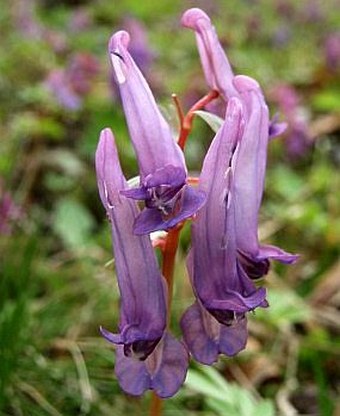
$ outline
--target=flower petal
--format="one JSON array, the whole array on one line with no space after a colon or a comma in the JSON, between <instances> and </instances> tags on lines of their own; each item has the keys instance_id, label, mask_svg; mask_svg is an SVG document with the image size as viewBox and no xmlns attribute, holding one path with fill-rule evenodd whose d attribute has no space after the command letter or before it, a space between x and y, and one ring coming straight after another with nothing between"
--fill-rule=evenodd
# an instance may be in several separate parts
<instances>
[{"instance_id":1,"label":"flower petal","mask_svg":"<svg viewBox=\"0 0 340 416\"><path fill-rule=\"evenodd\" d=\"M171 397L177 392L184 382L188 366L189 356L187 351L184 345L169 334L166 333L159 349L162 355L160 365L157 371L152 378L152 387L160 397L165 398ZM155 350L155 354L159 353Z\"/></svg>"},{"instance_id":2,"label":"flower petal","mask_svg":"<svg viewBox=\"0 0 340 416\"><path fill-rule=\"evenodd\" d=\"M210 365L217 361L219 352L218 343L215 338L217 337L213 333L213 328L206 328L203 321L202 313L204 313L198 303L196 302L188 308L183 315L180 323L183 334L184 340L190 352L193 356L195 360L206 365ZM211 318L219 330L219 324L212 316Z\"/></svg>"},{"instance_id":3,"label":"flower petal","mask_svg":"<svg viewBox=\"0 0 340 416\"><path fill-rule=\"evenodd\" d=\"M169 334L166 333L160 343L152 353L145 361L141 361L125 356L123 347L118 346L116 349L116 359L115 372L120 385L125 392L134 395L141 395L148 389L154 390L159 397L166 398L173 396L179 389L182 385L185 379L188 366L188 362L189 358L188 353L184 345Z\"/></svg>"},{"instance_id":4,"label":"flower petal","mask_svg":"<svg viewBox=\"0 0 340 416\"><path fill-rule=\"evenodd\" d=\"M119 31L112 36L109 45L109 52L113 67L115 78L119 88L130 135L134 147L137 155L141 176L141 183L148 174L153 173L158 169L167 165L171 165L181 169L186 172L183 154L177 143L173 139L171 129L159 110L151 91L145 79L127 49L129 44L130 38L128 33L124 31Z\"/></svg>"},{"instance_id":5,"label":"flower petal","mask_svg":"<svg viewBox=\"0 0 340 416\"><path fill-rule=\"evenodd\" d=\"M125 356L124 352L124 348L121 346L116 346L115 373L121 387L125 392L129 394L138 396L143 394L147 390L151 388L151 381L150 376L147 370L145 365L145 361L140 361L136 359Z\"/></svg>"},{"instance_id":6,"label":"flower petal","mask_svg":"<svg viewBox=\"0 0 340 416\"><path fill-rule=\"evenodd\" d=\"M259 253L257 257L258 260L269 259L271 259L279 261L286 264L291 264L297 261L297 260L300 256L285 252L285 251L277 247L270 245L262 245L261 244Z\"/></svg>"},{"instance_id":7,"label":"flower petal","mask_svg":"<svg viewBox=\"0 0 340 416\"><path fill-rule=\"evenodd\" d=\"M181 328L183 332L184 340L195 360L204 364L210 365L217 361L219 354L224 354L228 356L233 356L245 348L247 340L247 322L245 317L238 321L234 321L232 325L228 326L222 325L196 301L195 303L186 310L181 320Z\"/></svg>"},{"instance_id":8,"label":"flower petal","mask_svg":"<svg viewBox=\"0 0 340 416\"><path fill-rule=\"evenodd\" d=\"M261 91L257 82L249 77L243 76L238 76L234 78L234 83L240 94L246 107L246 125L235 160L234 166L235 188L235 202L237 245L238 249L249 255L255 257L258 252L258 215L263 193L265 174L267 155L268 133L269 118L268 117L268 110Z\"/></svg>"},{"instance_id":9,"label":"flower petal","mask_svg":"<svg viewBox=\"0 0 340 416\"><path fill-rule=\"evenodd\" d=\"M232 82L234 75L228 60L222 47L218 39L215 29L212 25L209 17L200 8L193 8L186 11L183 15L181 21L182 25L188 28L193 29L196 33L196 39L206 80L210 88L218 90L226 101L228 99L232 96L237 96L238 94Z\"/></svg>"},{"instance_id":10,"label":"flower petal","mask_svg":"<svg viewBox=\"0 0 340 416\"><path fill-rule=\"evenodd\" d=\"M99 192L111 224L116 273L121 297L120 335L115 335L103 330L103 335L111 342L123 342L127 348L136 349L138 354L143 358L143 345L146 355L150 353L150 343L153 344L162 337L166 324L166 301L167 297L165 284L158 267L157 261L149 236L136 236L133 232L133 224L139 212L135 202L120 195L120 190L128 186L121 170L112 132L106 128L101 134L96 154L96 167Z\"/></svg>"},{"instance_id":11,"label":"flower petal","mask_svg":"<svg viewBox=\"0 0 340 416\"><path fill-rule=\"evenodd\" d=\"M139 235L147 234L159 230L167 230L174 227L179 223L195 214L203 205L206 199L205 193L194 188L188 185L186 185L183 190L182 198L178 204L178 211L172 216L167 217L162 214L161 211L155 208L150 209L146 208L142 211L136 219L134 226L134 234Z\"/></svg>"}]
</instances>

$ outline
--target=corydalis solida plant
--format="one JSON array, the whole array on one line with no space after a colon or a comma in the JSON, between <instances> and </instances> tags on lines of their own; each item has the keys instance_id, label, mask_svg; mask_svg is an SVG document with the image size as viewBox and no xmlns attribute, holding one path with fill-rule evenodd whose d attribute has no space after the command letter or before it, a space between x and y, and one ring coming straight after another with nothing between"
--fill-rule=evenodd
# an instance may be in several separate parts
<instances>
[{"instance_id":1,"label":"corydalis solida plant","mask_svg":"<svg viewBox=\"0 0 340 416\"><path fill-rule=\"evenodd\" d=\"M208 17L200 9L191 9L184 14L181 22L197 31L198 46L206 79L211 91L191 108L184 117L177 100L181 126L178 142L173 139L170 127L160 112L148 84L128 51L129 35L124 31L115 32L110 41L109 50L115 80L119 89L131 139L138 159L140 183L138 187L129 188L120 167L112 132L106 128L101 134L96 156L96 165L99 193L111 224L116 271L121 298L121 308L119 329L117 335L101 328L102 335L110 342L116 345L116 360L115 371L121 387L130 394L138 395L151 388L159 397L169 397L177 392L184 380L188 364L188 352L199 362L211 364L222 354L233 356L246 347L247 335L247 313L258 307L268 307L265 288L256 288L253 281L267 273L270 258L291 264L297 257L272 246L260 246L257 235L258 216L263 190L270 125L267 108L259 85L249 77L234 75ZM223 123L213 140L205 157L198 187L190 186L183 150L196 109L202 108L219 94L226 103L226 113ZM181 320L183 343L170 336L168 325L169 320L174 263L180 230L184 222L192 218L192 245L187 262L188 270L196 301L184 314ZM149 234L159 230L168 231L161 244L163 257L162 270L158 269ZM144 208L140 212L135 200L144 201Z\"/></svg>"}]
</instances>

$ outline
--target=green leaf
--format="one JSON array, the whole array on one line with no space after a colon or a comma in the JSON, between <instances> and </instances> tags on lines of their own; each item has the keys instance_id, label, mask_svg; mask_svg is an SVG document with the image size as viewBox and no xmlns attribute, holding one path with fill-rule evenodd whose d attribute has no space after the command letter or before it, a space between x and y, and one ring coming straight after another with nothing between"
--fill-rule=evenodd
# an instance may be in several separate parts
<instances>
[{"instance_id":1,"label":"green leaf","mask_svg":"<svg viewBox=\"0 0 340 416\"><path fill-rule=\"evenodd\" d=\"M59 148L59 149L48 151L44 154L45 160L49 162L47 164L55 166L61 170L67 175L74 177L79 177L84 174L85 167L82 161L78 158L76 154L64 148Z\"/></svg>"},{"instance_id":2,"label":"green leaf","mask_svg":"<svg viewBox=\"0 0 340 416\"><path fill-rule=\"evenodd\" d=\"M306 321L310 316L310 310L307 304L305 304L301 298L292 291L288 289L269 289L267 298L270 306L269 308L256 310L256 318L269 322L277 327L285 324L292 324Z\"/></svg>"},{"instance_id":3,"label":"green leaf","mask_svg":"<svg viewBox=\"0 0 340 416\"><path fill-rule=\"evenodd\" d=\"M333 88L331 89L322 91L315 95L312 100L312 104L315 109L322 111L338 111L338 110L340 106L340 89Z\"/></svg>"},{"instance_id":4,"label":"green leaf","mask_svg":"<svg viewBox=\"0 0 340 416\"><path fill-rule=\"evenodd\" d=\"M217 132L222 125L224 121L223 119L216 115L212 113L206 111L198 110L200 111L195 111L194 113L203 119L215 133Z\"/></svg>"},{"instance_id":5,"label":"green leaf","mask_svg":"<svg viewBox=\"0 0 340 416\"><path fill-rule=\"evenodd\" d=\"M275 408L273 403L269 400L264 400L257 404L254 410L253 411L252 416L275 416Z\"/></svg>"},{"instance_id":6,"label":"green leaf","mask_svg":"<svg viewBox=\"0 0 340 416\"><path fill-rule=\"evenodd\" d=\"M230 416L274 416L274 407L271 401L257 401L249 391L233 383L228 383L214 367L199 366L199 369L189 369L185 386L203 395L208 408L217 414L223 416L227 415Z\"/></svg>"}]
</instances>

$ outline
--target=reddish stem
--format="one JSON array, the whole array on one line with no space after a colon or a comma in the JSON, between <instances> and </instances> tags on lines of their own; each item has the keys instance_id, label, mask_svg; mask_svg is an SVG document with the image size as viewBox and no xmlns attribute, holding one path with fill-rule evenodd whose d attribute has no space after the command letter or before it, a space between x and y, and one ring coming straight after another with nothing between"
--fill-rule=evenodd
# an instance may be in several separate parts
<instances>
[{"instance_id":1,"label":"reddish stem","mask_svg":"<svg viewBox=\"0 0 340 416\"><path fill-rule=\"evenodd\" d=\"M166 280L168 288L168 297L167 301L168 309L168 320L167 327L170 323L170 313L172 298L175 262L176 254L178 248L180 231L183 225L181 224L174 228L169 231L165 240L165 245L162 251L163 255L162 272L163 275ZM153 392L150 410L150 416L161 416L162 410L163 401L159 398L155 392Z\"/></svg>"},{"instance_id":2,"label":"reddish stem","mask_svg":"<svg viewBox=\"0 0 340 416\"><path fill-rule=\"evenodd\" d=\"M210 102L217 98L219 96L219 92L215 90L210 91L210 92L195 103L184 117L181 126L178 143L182 150L184 149L187 138L190 132L191 132L193 120L195 115L195 111L197 111L203 108Z\"/></svg>"},{"instance_id":3,"label":"reddish stem","mask_svg":"<svg viewBox=\"0 0 340 416\"><path fill-rule=\"evenodd\" d=\"M167 282L168 292L167 306L168 312L168 318L167 327L169 327L171 314L170 314L172 299L173 285L176 253L178 248L180 231L185 223L181 223L169 231L165 239L162 242L158 241L153 245L161 248L163 257L162 268L162 273ZM202 108L214 99L218 97L219 93L213 89L205 96L195 103L190 109L188 113L184 116L180 102L175 94L172 95L178 114L181 127L178 143L183 151L188 136L192 128L193 119L195 115L194 112ZM162 414L163 401L153 391L150 408L150 416L161 416ZM189 180L193 183L197 183L198 179L196 178L190 178Z\"/></svg>"},{"instance_id":4,"label":"reddish stem","mask_svg":"<svg viewBox=\"0 0 340 416\"><path fill-rule=\"evenodd\" d=\"M150 416L161 416L162 414L163 401L153 392L152 395L151 403L150 408Z\"/></svg>"},{"instance_id":5,"label":"reddish stem","mask_svg":"<svg viewBox=\"0 0 340 416\"><path fill-rule=\"evenodd\" d=\"M181 104L176 94L173 93L172 96L172 98L174 102L177 112L179 118L180 126L182 126L184 119L184 115Z\"/></svg>"}]
</instances>

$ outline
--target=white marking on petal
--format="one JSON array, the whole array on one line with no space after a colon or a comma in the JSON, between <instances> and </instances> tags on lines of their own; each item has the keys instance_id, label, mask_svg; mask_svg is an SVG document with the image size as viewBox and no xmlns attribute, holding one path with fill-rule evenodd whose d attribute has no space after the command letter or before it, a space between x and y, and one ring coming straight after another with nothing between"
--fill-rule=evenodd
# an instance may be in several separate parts
<instances>
[{"instance_id":1,"label":"white marking on petal","mask_svg":"<svg viewBox=\"0 0 340 416\"><path fill-rule=\"evenodd\" d=\"M123 64L122 59L113 53L111 53L110 56L111 56L111 60L116 77L119 84L122 84L126 82L126 76L125 76L123 67L124 63Z\"/></svg>"},{"instance_id":2,"label":"white marking on petal","mask_svg":"<svg viewBox=\"0 0 340 416\"><path fill-rule=\"evenodd\" d=\"M104 192L105 200L106 198L108 208L112 210L113 209L116 207L110 203L112 202L110 202L108 193L107 186L104 180L103 182Z\"/></svg>"}]
</instances>

